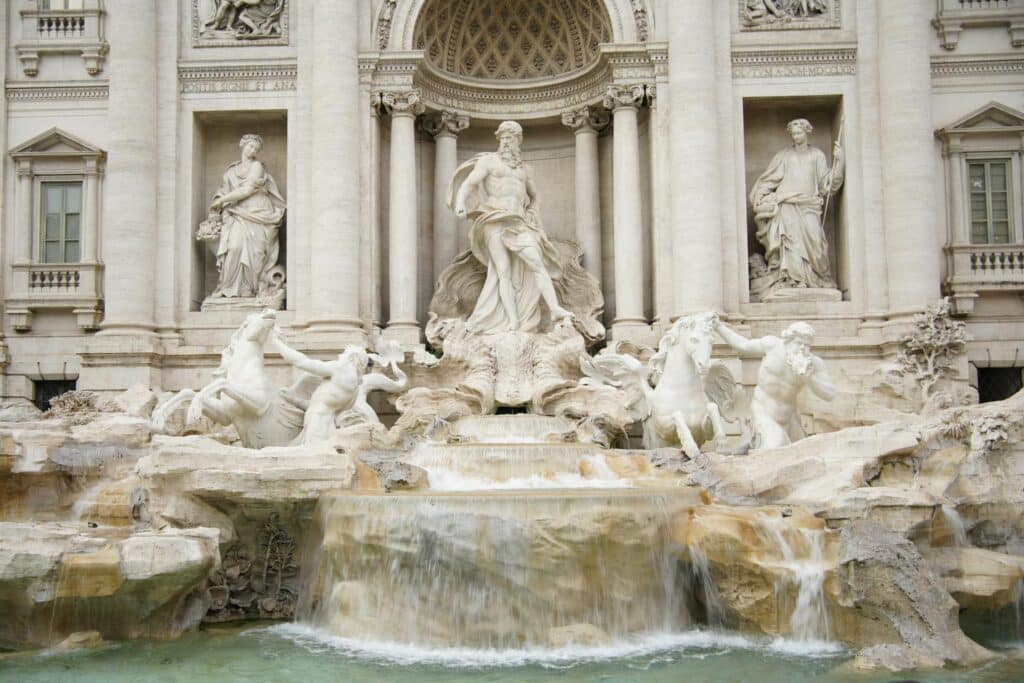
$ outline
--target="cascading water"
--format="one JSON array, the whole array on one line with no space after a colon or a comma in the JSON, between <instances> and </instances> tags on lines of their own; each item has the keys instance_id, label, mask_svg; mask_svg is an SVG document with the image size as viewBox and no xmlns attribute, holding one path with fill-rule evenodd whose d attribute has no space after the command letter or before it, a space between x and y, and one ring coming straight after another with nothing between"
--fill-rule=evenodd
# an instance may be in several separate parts
<instances>
[{"instance_id":1,"label":"cascading water","mask_svg":"<svg viewBox=\"0 0 1024 683\"><path fill-rule=\"evenodd\" d=\"M965 547L969 545L966 529L963 519L954 507L945 503L939 507L946 527L950 532L954 547Z\"/></svg>"},{"instance_id":2,"label":"cascading water","mask_svg":"<svg viewBox=\"0 0 1024 683\"><path fill-rule=\"evenodd\" d=\"M776 592L780 599L792 587L796 588L796 599L789 621L790 636L800 642L820 642L830 640L831 635L824 593L825 570L824 553L824 531L800 528L793 544L776 518L765 517L764 528L772 537L783 557L783 566L787 571L787 579L776 584Z\"/></svg>"},{"instance_id":3,"label":"cascading water","mask_svg":"<svg viewBox=\"0 0 1024 683\"><path fill-rule=\"evenodd\" d=\"M303 563L311 572L300 613L303 619L341 636L371 641L393 641L440 647L508 648L549 646L557 629L573 629L589 638L624 638L634 634L673 631L689 626L676 559L670 550L667 507L674 504L651 493L559 491L557 495L534 492L490 492L483 494L332 495L321 498L319 512L322 540Z\"/></svg>"}]
</instances>

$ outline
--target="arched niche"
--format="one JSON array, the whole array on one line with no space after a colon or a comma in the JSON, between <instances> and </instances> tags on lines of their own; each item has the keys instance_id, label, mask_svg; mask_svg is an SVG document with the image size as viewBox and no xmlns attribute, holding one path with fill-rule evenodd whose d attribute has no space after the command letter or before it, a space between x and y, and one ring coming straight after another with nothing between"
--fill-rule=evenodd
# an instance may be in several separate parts
<instances>
[{"instance_id":1,"label":"arched niche","mask_svg":"<svg viewBox=\"0 0 1024 683\"><path fill-rule=\"evenodd\" d=\"M416 49L415 33L418 21L424 8L444 1L456 8L471 4L475 0L383 0L377 15L376 34L379 40L378 47L383 50L402 51ZM646 29L638 26L637 18L642 16L652 28L654 23L649 0L592 0L604 8L611 30L611 43L628 43L643 42ZM575 0L556 0L553 4L569 7L574 4Z\"/></svg>"}]
</instances>

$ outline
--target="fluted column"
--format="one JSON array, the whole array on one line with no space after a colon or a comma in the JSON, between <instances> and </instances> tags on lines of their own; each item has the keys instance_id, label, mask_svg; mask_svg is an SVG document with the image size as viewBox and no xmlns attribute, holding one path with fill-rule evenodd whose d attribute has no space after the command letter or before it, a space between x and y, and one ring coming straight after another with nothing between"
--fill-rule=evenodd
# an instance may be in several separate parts
<instances>
[{"instance_id":1,"label":"fluted column","mask_svg":"<svg viewBox=\"0 0 1024 683\"><path fill-rule=\"evenodd\" d=\"M889 318L903 316L922 309L938 298L940 289L940 252L935 191L935 160L930 103L931 91L929 46L931 29L929 23L934 7L924 0L910 0L901 3L878 2L878 60L880 103L883 205L889 286Z\"/></svg>"},{"instance_id":2,"label":"fluted column","mask_svg":"<svg viewBox=\"0 0 1024 683\"><path fill-rule=\"evenodd\" d=\"M32 169L31 162L27 160L18 160L17 165L17 179L16 204L18 219L15 235L15 261L21 263L28 263L32 261L32 248L36 227L33 219L34 215L32 196Z\"/></svg>"},{"instance_id":3,"label":"fluted column","mask_svg":"<svg viewBox=\"0 0 1024 683\"><path fill-rule=\"evenodd\" d=\"M449 184L458 166L457 151L457 136L469 126L469 117L446 109L428 120L425 127L435 138L435 157L433 203L433 277L435 282L445 268L453 262L458 252L458 219L454 213L447 205L447 197Z\"/></svg>"},{"instance_id":4,"label":"fluted column","mask_svg":"<svg viewBox=\"0 0 1024 683\"><path fill-rule=\"evenodd\" d=\"M719 153L716 79L715 6L719 0L692 0L668 3L669 62L671 167L670 185L673 256L676 266L674 316L705 310L723 310L722 253L719 168L722 162Z\"/></svg>"},{"instance_id":5,"label":"fluted column","mask_svg":"<svg viewBox=\"0 0 1024 683\"><path fill-rule=\"evenodd\" d=\"M385 336L407 346L419 344L420 332L417 316L417 279L418 275L417 224L417 181L415 147L415 118L424 111L418 91L386 92L382 97L382 106L391 114L391 129L389 178L389 291L390 317Z\"/></svg>"},{"instance_id":6,"label":"fluted column","mask_svg":"<svg viewBox=\"0 0 1024 683\"><path fill-rule=\"evenodd\" d=\"M598 151L598 131L608 123L608 116L590 106L563 113L561 122L574 131L575 141L575 237L583 252L583 266L599 283L602 279L602 257L599 170Z\"/></svg>"},{"instance_id":7,"label":"fluted column","mask_svg":"<svg viewBox=\"0 0 1024 683\"><path fill-rule=\"evenodd\" d=\"M107 128L109 132L107 176L109 190L104 202L103 239L105 271L105 314L101 334L151 335L155 325L155 263L158 156L157 117L157 3L153 0L112 0L107 5L108 35L115 36L107 69L109 80L109 101L117 104L108 111Z\"/></svg>"},{"instance_id":8,"label":"fluted column","mask_svg":"<svg viewBox=\"0 0 1024 683\"><path fill-rule=\"evenodd\" d=\"M358 3L318 0L314 5L312 87L312 175L311 179L312 217L310 246L311 306L309 324L311 330L358 337L362 336L360 314L360 226L361 190L358 159L363 152L360 145L361 116L364 112L365 101L353 95L359 92L358 54Z\"/></svg>"},{"instance_id":9,"label":"fluted column","mask_svg":"<svg viewBox=\"0 0 1024 683\"><path fill-rule=\"evenodd\" d=\"M613 111L613 191L614 197L613 226L615 300L615 317L612 328L612 339L638 339L649 332L644 315L643 304L644 279L642 251L642 221L639 141L637 118L639 106L644 102L645 92L643 85L609 87L604 100L604 107Z\"/></svg>"}]
</instances>

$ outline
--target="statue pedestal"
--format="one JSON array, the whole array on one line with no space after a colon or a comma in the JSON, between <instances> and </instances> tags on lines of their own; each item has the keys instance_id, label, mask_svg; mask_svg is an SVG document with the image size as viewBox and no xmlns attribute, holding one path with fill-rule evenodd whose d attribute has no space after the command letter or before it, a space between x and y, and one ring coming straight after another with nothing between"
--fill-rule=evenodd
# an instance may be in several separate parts
<instances>
[{"instance_id":1,"label":"statue pedestal","mask_svg":"<svg viewBox=\"0 0 1024 683\"><path fill-rule=\"evenodd\" d=\"M842 301L842 296L840 290L832 288L777 288L762 297L761 301L772 303L805 302L827 302Z\"/></svg>"},{"instance_id":2,"label":"statue pedestal","mask_svg":"<svg viewBox=\"0 0 1024 683\"><path fill-rule=\"evenodd\" d=\"M283 310L285 299L283 290L279 296L251 297L207 297L203 302L200 310L204 312L217 311L260 311L267 308L278 310Z\"/></svg>"}]
</instances>

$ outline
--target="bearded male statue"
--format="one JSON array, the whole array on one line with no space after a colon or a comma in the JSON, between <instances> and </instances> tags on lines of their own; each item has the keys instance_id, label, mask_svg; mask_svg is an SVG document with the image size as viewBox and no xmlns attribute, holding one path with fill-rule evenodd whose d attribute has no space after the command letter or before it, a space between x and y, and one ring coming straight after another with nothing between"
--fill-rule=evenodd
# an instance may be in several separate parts
<instances>
[{"instance_id":1,"label":"bearded male statue","mask_svg":"<svg viewBox=\"0 0 1024 683\"><path fill-rule=\"evenodd\" d=\"M523 163L521 155L522 127L514 121L505 121L497 128L498 152L477 155L457 169L449 187L448 204L460 218L471 218L470 247L473 257L486 267L486 277L473 311L467 322L467 330L478 333L513 331L538 332L542 319L541 303L546 304L552 324L573 318L573 313L560 305L553 281L562 278L563 274L557 251L542 228L538 211L537 196L530 169Z\"/></svg>"},{"instance_id":2,"label":"bearded male statue","mask_svg":"<svg viewBox=\"0 0 1024 683\"><path fill-rule=\"evenodd\" d=\"M751 449L759 449L783 447L806 436L799 419L797 400L802 389L806 386L819 398L829 401L834 398L836 391L823 360L810 352L815 330L806 322L794 322L778 337L770 335L755 339L747 339L717 320L714 326L724 341L740 353L763 357L750 406L752 434Z\"/></svg>"}]
</instances>

